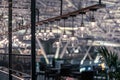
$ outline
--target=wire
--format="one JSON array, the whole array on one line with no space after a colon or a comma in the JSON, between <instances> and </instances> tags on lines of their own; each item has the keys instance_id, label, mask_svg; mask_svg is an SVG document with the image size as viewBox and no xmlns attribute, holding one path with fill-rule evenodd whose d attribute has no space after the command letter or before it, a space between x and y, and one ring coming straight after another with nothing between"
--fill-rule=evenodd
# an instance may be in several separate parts
<instances>
[{"instance_id":1,"label":"wire","mask_svg":"<svg viewBox=\"0 0 120 80\"><path fill-rule=\"evenodd\" d=\"M74 23L74 17L72 15L72 36L74 36L74 27L73 29Z\"/></svg>"},{"instance_id":2,"label":"wire","mask_svg":"<svg viewBox=\"0 0 120 80\"><path fill-rule=\"evenodd\" d=\"M65 18L64 21L64 34L66 34L65 29Z\"/></svg>"}]
</instances>

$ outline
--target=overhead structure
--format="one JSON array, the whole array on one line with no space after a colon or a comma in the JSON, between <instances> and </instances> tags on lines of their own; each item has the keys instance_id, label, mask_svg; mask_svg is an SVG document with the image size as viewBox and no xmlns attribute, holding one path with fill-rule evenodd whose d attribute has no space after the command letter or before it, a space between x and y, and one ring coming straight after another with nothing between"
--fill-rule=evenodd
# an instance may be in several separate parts
<instances>
[{"instance_id":1,"label":"overhead structure","mask_svg":"<svg viewBox=\"0 0 120 80\"><path fill-rule=\"evenodd\" d=\"M39 20L40 21L35 24L38 25L38 26L43 24L43 22L46 22L55 21L56 18L62 19L62 17L67 16L69 16L71 14L75 14L75 15L79 14L79 12L84 10L85 12L87 11L85 18L84 16L85 21L84 22L87 27L89 29L87 33L88 34L95 37L100 38L107 38L109 40L114 38L115 41L120 41L118 40L119 36L119 16L119 0L112 1L104 0L98 0L86 1L72 0L74 1L63 0L63 4L62 7L63 9L62 14L63 12L62 16L59 16L60 10L61 1L59 0L54 1L52 0L51 1L45 0L36 0L37 10L38 8L37 12L40 11L39 14L39 18L37 17ZM13 24L13 32L17 32L16 31L20 32L24 31L24 29L30 28L30 8L29 10L30 5L30 1L24 0L23 1L22 3L18 1L14 0L13 1L13 3L16 2L16 4L13 4ZM8 6L7 5L7 1L3 1L1 0L1 18L3 21L2 26L8 26L4 23L8 20L7 19L8 16L6 16L7 11L6 11ZM92 28L88 21L89 21L89 15L92 13L88 12L91 9L88 9L93 7L94 8L99 8L95 13L94 15L96 19L96 25L94 25L94 28ZM7 34L8 31L7 31L6 27L1 27L0 35L5 34ZM82 19L79 17L76 18L76 23L74 23L78 26L81 26L77 23ZM61 24L59 28L61 29L62 26ZM55 28L53 28L53 33L55 30ZM105 7L106 6L106 8L102 8L100 7ZM104 36L103 33L106 34ZM100 34L102 33L102 35L101 35L98 34ZM69 23L69 21L66 22ZM67 28L70 26L66 27ZM104 5L105 3L106 5ZM47 7L48 6L50 7ZM89 7L90 6L92 7ZM54 23L53 24L54 26ZM117 28L114 28L115 27Z\"/></svg>"},{"instance_id":2,"label":"overhead structure","mask_svg":"<svg viewBox=\"0 0 120 80\"><path fill-rule=\"evenodd\" d=\"M47 64L51 64L51 61L47 58L50 57L57 59L60 58L62 59L65 58L74 59L72 58L79 59L80 64L84 64L85 60L88 59L91 61L94 61L95 57L94 58L96 52L95 48L100 46L104 46L117 52L120 53L120 0L7 0L0 0L0 52L3 53L8 56L9 55L9 79L12 80L12 54L18 54L23 56L24 55L28 57L29 55L29 60L27 61L22 61L24 62L28 65L31 72L27 72L27 73L32 75L31 78L32 80L36 80L36 61L42 61L42 58L44 58L43 62ZM36 56L40 58L36 60ZM98 61L100 59L99 55L98 57ZM9 53L9 54L5 54L5 53Z\"/></svg>"}]
</instances>

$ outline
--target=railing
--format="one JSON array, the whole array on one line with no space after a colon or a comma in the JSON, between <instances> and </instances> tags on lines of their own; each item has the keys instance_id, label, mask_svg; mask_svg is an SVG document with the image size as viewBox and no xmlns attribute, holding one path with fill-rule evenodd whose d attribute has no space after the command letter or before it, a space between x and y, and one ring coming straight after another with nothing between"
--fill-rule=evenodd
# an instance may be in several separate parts
<instances>
[{"instance_id":1,"label":"railing","mask_svg":"<svg viewBox=\"0 0 120 80\"><path fill-rule=\"evenodd\" d=\"M25 73L30 74L31 68L31 55L26 55L16 54L12 54L12 70L20 71L21 72ZM8 62L9 58L8 56L10 55L4 53L3 55L1 52L0 57L0 66L8 68L8 67L9 62L8 64L9 60Z\"/></svg>"}]
</instances>

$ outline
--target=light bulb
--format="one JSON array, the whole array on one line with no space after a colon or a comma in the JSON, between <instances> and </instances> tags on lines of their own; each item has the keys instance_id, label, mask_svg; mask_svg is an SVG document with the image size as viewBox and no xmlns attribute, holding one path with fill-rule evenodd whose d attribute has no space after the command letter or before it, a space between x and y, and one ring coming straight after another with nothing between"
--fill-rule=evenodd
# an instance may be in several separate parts
<instances>
[{"instance_id":1,"label":"light bulb","mask_svg":"<svg viewBox=\"0 0 120 80\"><path fill-rule=\"evenodd\" d=\"M53 43L53 47L62 47L62 43L58 40Z\"/></svg>"},{"instance_id":2,"label":"light bulb","mask_svg":"<svg viewBox=\"0 0 120 80\"><path fill-rule=\"evenodd\" d=\"M49 40L48 36L47 38L48 33L46 31L45 33L44 31L43 36L41 39L45 41Z\"/></svg>"},{"instance_id":3,"label":"light bulb","mask_svg":"<svg viewBox=\"0 0 120 80\"><path fill-rule=\"evenodd\" d=\"M83 33L84 29L85 31L85 26L83 22L82 22L80 27L79 28L82 33Z\"/></svg>"},{"instance_id":4,"label":"light bulb","mask_svg":"<svg viewBox=\"0 0 120 80\"><path fill-rule=\"evenodd\" d=\"M94 28L96 26L96 22L91 22L91 26Z\"/></svg>"},{"instance_id":5,"label":"light bulb","mask_svg":"<svg viewBox=\"0 0 120 80\"><path fill-rule=\"evenodd\" d=\"M71 42L72 41L75 41L77 38L74 36L70 37Z\"/></svg>"},{"instance_id":6,"label":"light bulb","mask_svg":"<svg viewBox=\"0 0 120 80\"><path fill-rule=\"evenodd\" d=\"M65 34L64 33L63 38L66 38L69 37Z\"/></svg>"},{"instance_id":7,"label":"light bulb","mask_svg":"<svg viewBox=\"0 0 120 80\"><path fill-rule=\"evenodd\" d=\"M59 42L56 42L56 45L59 45Z\"/></svg>"},{"instance_id":8,"label":"light bulb","mask_svg":"<svg viewBox=\"0 0 120 80\"><path fill-rule=\"evenodd\" d=\"M43 36L41 31L39 34L38 32L38 36Z\"/></svg>"},{"instance_id":9,"label":"light bulb","mask_svg":"<svg viewBox=\"0 0 120 80\"><path fill-rule=\"evenodd\" d=\"M15 42L19 41L17 38L14 40Z\"/></svg>"},{"instance_id":10,"label":"light bulb","mask_svg":"<svg viewBox=\"0 0 120 80\"><path fill-rule=\"evenodd\" d=\"M45 32L44 31L43 36L47 36L47 32Z\"/></svg>"},{"instance_id":11,"label":"light bulb","mask_svg":"<svg viewBox=\"0 0 120 80\"><path fill-rule=\"evenodd\" d=\"M85 26L81 26L80 28L79 26L78 33L80 35L82 36L78 36L83 38L86 28Z\"/></svg>"},{"instance_id":12,"label":"light bulb","mask_svg":"<svg viewBox=\"0 0 120 80\"><path fill-rule=\"evenodd\" d=\"M55 36L53 32L48 32L50 33L46 36L50 39L51 39L55 38Z\"/></svg>"},{"instance_id":13,"label":"light bulb","mask_svg":"<svg viewBox=\"0 0 120 80\"><path fill-rule=\"evenodd\" d=\"M30 40L31 36L29 35L27 35L26 38L26 40Z\"/></svg>"},{"instance_id":14,"label":"light bulb","mask_svg":"<svg viewBox=\"0 0 120 80\"><path fill-rule=\"evenodd\" d=\"M43 37L43 33L41 32L40 31L37 35L38 38L42 39Z\"/></svg>"},{"instance_id":15,"label":"light bulb","mask_svg":"<svg viewBox=\"0 0 120 80\"><path fill-rule=\"evenodd\" d=\"M77 37L75 36L71 36L70 39L70 46L74 47L77 46L79 42Z\"/></svg>"},{"instance_id":16,"label":"light bulb","mask_svg":"<svg viewBox=\"0 0 120 80\"><path fill-rule=\"evenodd\" d=\"M86 29L85 28L84 26L81 26L80 29L82 32Z\"/></svg>"},{"instance_id":17,"label":"light bulb","mask_svg":"<svg viewBox=\"0 0 120 80\"><path fill-rule=\"evenodd\" d=\"M61 38L63 42L67 42L68 40L68 35L67 34L63 34Z\"/></svg>"},{"instance_id":18,"label":"light bulb","mask_svg":"<svg viewBox=\"0 0 120 80\"><path fill-rule=\"evenodd\" d=\"M22 42L18 42L19 45L23 43Z\"/></svg>"},{"instance_id":19,"label":"light bulb","mask_svg":"<svg viewBox=\"0 0 120 80\"><path fill-rule=\"evenodd\" d=\"M13 39L17 38L17 36L13 36Z\"/></svg>"}]
</instances>

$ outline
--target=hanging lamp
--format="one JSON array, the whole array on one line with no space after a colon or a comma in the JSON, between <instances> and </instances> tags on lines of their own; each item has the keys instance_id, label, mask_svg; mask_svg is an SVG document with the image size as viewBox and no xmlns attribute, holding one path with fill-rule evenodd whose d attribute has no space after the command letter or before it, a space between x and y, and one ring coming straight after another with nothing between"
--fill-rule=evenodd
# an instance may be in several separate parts
<instances>
[{"instance_id":1,"label":"hanging lamp","mask_svg":"<svg viewBox=\"0 0 120 80\"><path fill-rule=\"evenodd\" d=\"M66 24L65 26L65 21L67 18L68 17L63 17L64 23L64 29L63 33L61 37L61 41L63 42L67 42L69 37L68 36L66 33L65 28Z\"/></svg>"},{"instance_id":2,"label":"hanging lamp","mask_svg":"<svg viewBox=\"0 0 120 80\"><path fill-rule=\"evenodd\" d=\"M53 34L52 27L53 26L52 23L54 22L50 22L51 26L50 24L50 30L47 36L48 39L54 39L55 37L54 32Z\"/></svg>"},{"instance_id":3,"label":"hanging lamp","mask_svg":"<svg viewBox=\"0 0 120 80\"><path fill-rule=\"evenodd\" d=\"M39 39L43 39L42 27L43 26L39 26L39 33L38 31L37 36Z\"/></svg>"},{"instance_id":4,"label":"hanging lamp","mask_svg":"<svg viewBox=\"0 0 120 80\"><path fill-rule=\"evenodd\" d=\"M47 37L48 33L46 30L46 28L48 24L48 22L45 22L44 26L45 24L44 29L42 40L46 41L50 39Z\"/></svg>"},{"instance_id":5,"label":"hanging lamp","mask_svg":"<svg viewBox=\"0 0 120 80\"><path fill-rule=\"evenodd\" d=\"M54 43L53 42L53 47L62 47L63 46L60 39L59 35L60 35L58 32L58 28L60 24L60 19L56 19L57 27L56 25L57 29L56 39Z\"/></svg>"},{"instance_id":6,"label":"hanging lamp","mask_svg":"<svg viewBox=\"0 0 120 80\"><path fill-rule=\"evenodd\" d=\"M95 27L97 23L96 24L95 15L95 11L98 9L90 9L91 13L90 20L92 28L93 27Z\"/></svg>"},{"instance_id":7,"label":"hanging lamp","mask_svg":"<svg viewBox=\"0 0 120 80\"><path fill-rule=\"evenodd\" d=\"M82 15L81 26L79 27L82 33L83 31L84 33L85 27L83 19L83 15L86 13L82 12L81 15Z\"/></svg>"},{"instance_id":8,"label":"hanging lamp","mask_svg":"<svg viewBox=\"0 0 120 80\"><path fill-rule=\"evenodd\" d=\"M71 15L72 19L72 33L70 39L70 45L73 47L77 46L79 42L78 38L77 37L76 35L75 37L74 25L75 27L74 23L74 19L75 15Z\"/></svg>"},{"instance_id":9,"label":"hanging lamp","mask_svg":"<svg viewBox=\"0 0 120 80\"><path fill-rule=\"evenodd\" d=\"M84 22L83 18L84 20L83 14L84 16L85 12L80 12L81 16L82 14L81 24L79 28L78 29L78 33L82 36L79 36L83 38L84 37L85 29L86 29L85 26Z\"/></svg>"}]
</instances>

